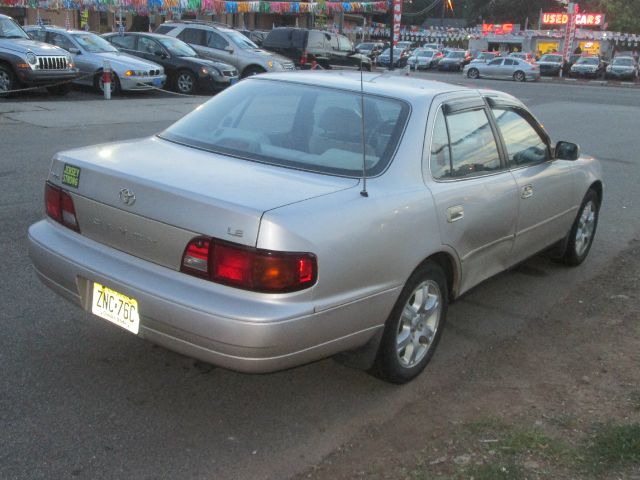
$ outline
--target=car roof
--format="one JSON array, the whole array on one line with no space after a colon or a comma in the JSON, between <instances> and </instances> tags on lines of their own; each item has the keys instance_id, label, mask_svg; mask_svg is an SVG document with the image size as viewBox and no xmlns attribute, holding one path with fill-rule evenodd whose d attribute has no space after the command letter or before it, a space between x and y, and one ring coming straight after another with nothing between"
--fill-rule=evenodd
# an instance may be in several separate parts
<instances>
[{"instance_id":1,"label":"car roof","mask_svg":"<svg viewBox=\"0 0 640 480\"><path fill-rule=\"evenodd\" d=\"M126 35L142 36L146 36L154 38L170 38L175 40L175 37L167 36L169 35L155 33L145 32L125 32ZM110 37L117 36L121 35L117 32L108 32L110 33L103 35L106 37Z\"/></svg>"},{"instance_id":2,"label":"car roof","mask_svg":"<svg viewBox=\"0 0 640 480\"><path fill-rule=\"evenodd\" d=\"M478 92L476 90L442 82L414 77L410 77L389 73L363 73L361 86L361 73L344 70L342 71L302 71L264 74L253 78L260 80L277 80L321 87L327 87L358 92L362 89L367 93L398 98L408 101L412 101L418 98L427 99L446 93L460 91Z\"/></svg>"},{"instance_id":3,"label":"car roof","mask_svg":"<svg viewBox=\"0 0 640 480\"><path fill-rule=\"evenodd\" d=\"M24 26L25 29L40 29L48 31L52 31L60 33L70 33L68 34L83 33L81 34L91 33L96 34L93 32L88 32L84 30L71 29L67 29L63 27L48 25L43 26L35 25Z\"/></svg>"}]
</instances>

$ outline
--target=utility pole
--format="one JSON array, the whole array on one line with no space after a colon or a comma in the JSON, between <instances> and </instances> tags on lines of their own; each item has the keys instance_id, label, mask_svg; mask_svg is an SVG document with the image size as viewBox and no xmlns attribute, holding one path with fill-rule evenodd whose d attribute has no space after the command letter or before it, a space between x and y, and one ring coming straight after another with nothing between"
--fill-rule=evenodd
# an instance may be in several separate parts
<instances>
[{"instance_id":1,"label":"utility pole","mask_svg":"<svg viewBox=\"0 0 640 480\"><path fill-rule=\"evenodd\" d=\"M444 25L444 20L445 12L446 8L447 0L442 0L441 19L441 27L445 26Z\"/></svg>"}]
</instances>

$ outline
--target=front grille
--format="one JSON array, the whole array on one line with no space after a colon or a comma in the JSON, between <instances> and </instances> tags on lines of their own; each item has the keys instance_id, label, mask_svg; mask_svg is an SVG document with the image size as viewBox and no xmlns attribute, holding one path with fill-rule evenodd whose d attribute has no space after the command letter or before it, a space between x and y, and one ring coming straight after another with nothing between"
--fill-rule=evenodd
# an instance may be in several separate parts
<instances>
[{"instance_id":1,"label":"front grille","mask_svg":"<svg viewBox=\"0 0 640 480\"><path fill-rule=\"evenodd\" d=\"M237 72L234 70L225 70L227 71L223 71L223 75L228 77L232 77L237 75Z\"/></svg>"},{"instance_id":2,"label":"front grille","mask_svg":"<svg viewBox=\"0 0 640 480\"><path fill-rule=\"evenodd\" d=\"M160 70L150 70L149 73L150 76L155 76L160 75Z\"/></svg>"},{"instance_id":3,"label":"front grille","mask_svg":"<svg viewBox=\"0 0 640 480\"><path fill-rule=\"evenodd\" d=\"M295 70L295 66L294 63L283 63L282 65L285 70Z\"/></svg>"},{"instance_id":4,"label":"front grille","mask_svg":"<svg viewBox=\"0 0 640 480\"><path fill-rule=\"evenodd\" d=\"M44 57L40 56L38 59L39 70L63 70L67 69L67 61L66 57L62 56L48 56Z\"/></svg>"}]
</instances>

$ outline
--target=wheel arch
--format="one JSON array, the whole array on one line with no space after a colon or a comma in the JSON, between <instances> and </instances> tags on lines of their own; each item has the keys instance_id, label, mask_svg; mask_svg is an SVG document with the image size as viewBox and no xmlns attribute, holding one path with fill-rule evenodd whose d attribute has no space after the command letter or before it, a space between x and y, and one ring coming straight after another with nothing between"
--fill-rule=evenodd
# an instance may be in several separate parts
<instances>
[{"instance_id":1,"label":"wheel arch","mask_svg":"<svg viewBox=\"0 0 640 480\"><path fill-rule=\"evenodd\" d=\"M432 262L438 265L443 271L447 280L448 296L450 300L455 299L458 295L461 275L459 262L455 253L446 250L442 250L437 252L433 253L428 256L416 267L412 273L414 272L428 262Z\"/></svg>"},{"instance_id":2,"label":"wheel arch","mask_svg":"<svg viewBox=\"0 0 640 480\"><path fill-rule=\"evenodd\" d=\"M259 73L263 73L266 72L265 68L259 65L259 64L252 63L245 66L240 73L240 76L243 77L245 76L247 71L250 70L256 70L261 72Z\"/></svg>"},{"instance_id":3,"label":"wheel arch","mask_svg":"<svg viewBox=\"0 0 640 480\"><path fill-rule=\"evenodd\" d=\"M598 206L602 205L603 195L603 185L601 181L600 180L596 180L589 186L588 190L594 190L596 193L598 197Z\"/></svg>"}]
</instances>

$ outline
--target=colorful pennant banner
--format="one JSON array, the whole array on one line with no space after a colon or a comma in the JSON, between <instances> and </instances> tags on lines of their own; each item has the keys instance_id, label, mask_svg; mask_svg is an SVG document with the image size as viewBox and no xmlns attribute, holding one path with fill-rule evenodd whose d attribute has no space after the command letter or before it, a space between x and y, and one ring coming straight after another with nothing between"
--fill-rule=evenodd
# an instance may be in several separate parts
<instances>
[{"instance_id":1,"label":"colorful pennant banner","mask_svg":"<svg viewBox=\"0 0 640 480\"><path fill-rule=\"evenodd\" d=\"M260 0L256 1L193 0L0 0L0 6L38 8L48 10L72 9L106 11L123 10L145 15L149 12L166 12L197 13L209 15L247 13L299 14L312 12L317 14L338 12L361 13L386 12L388 8L387 1L363 2L284 2Z\"/></svg>"}]
</instances>

